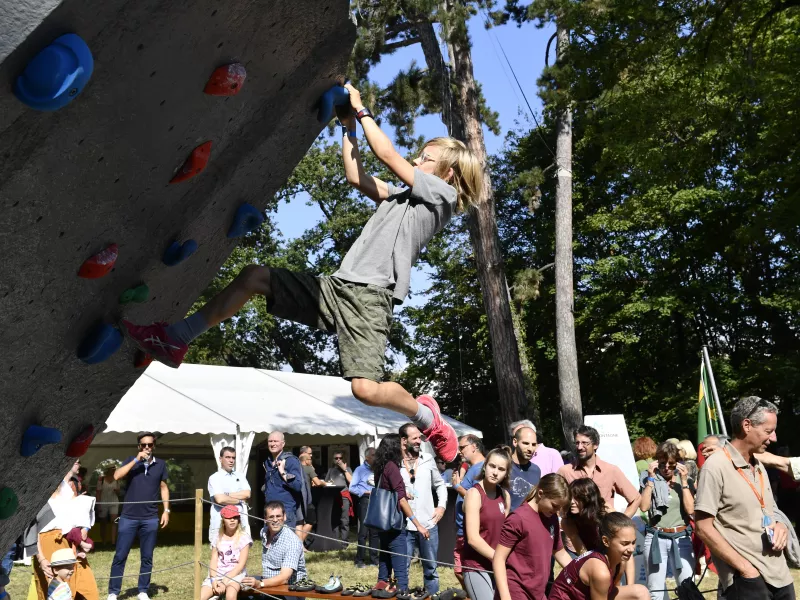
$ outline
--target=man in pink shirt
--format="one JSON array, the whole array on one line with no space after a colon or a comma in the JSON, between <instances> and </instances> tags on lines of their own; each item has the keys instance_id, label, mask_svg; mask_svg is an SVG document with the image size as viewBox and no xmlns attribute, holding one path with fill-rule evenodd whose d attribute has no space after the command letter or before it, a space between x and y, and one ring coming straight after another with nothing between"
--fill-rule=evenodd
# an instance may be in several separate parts
<instances>
[{"instance_id":1,"label":"man in pink shirt","mask_svg":"<svg viewBox=\"0 0 800 600\"><path fill-rule=\"evenodd\" d=\"M600 490L601 495L610 511L615 511L614 504L614 497L617 493L623 496L629 503L624 511L627 516L632 517L636 514L641 501L641 496L620 469L616 466L600 459L596 456L596 451L599 446L599 433L593 427L581 426L575 431L576 459L572 463L562 466L557 472L569 482L583 478L589 478L593 480Z\"/></svg>"},{"instance_id":2,"label":"man in pink shirt","mask_svg":"<svg viewBox=\"0 0 800 600\"><path fill-rule=\"evenodd\" d=\"M530 460L534 464L539 467L542 477L550 473L556 473L564 464L560 452L553 448L548 447L543 444L538 442L538 434L535 425L528 419L514 422L509 427L510 438L513 439L516 432L523 427L530 427L534 432L534 452Z\"/></svg>"}]
</instances>

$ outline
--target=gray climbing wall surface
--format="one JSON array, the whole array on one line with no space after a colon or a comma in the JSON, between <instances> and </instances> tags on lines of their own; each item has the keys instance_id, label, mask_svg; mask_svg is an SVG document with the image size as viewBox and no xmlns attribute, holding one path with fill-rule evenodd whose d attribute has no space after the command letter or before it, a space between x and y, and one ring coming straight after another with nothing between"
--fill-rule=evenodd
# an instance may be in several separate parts
<instances>
[{"instance_id":1,"label":"gray climbing wall surface","mask_svg":"<svg viewBox=\"0 0 800 600\"><path fill-rule=\"evenodd\" d=\"M0 0L0 281L0 448L0 486L14 490L21 505L14 515L0 522L0 549L6 548L38 511L72 461L64 456L67 443L89 424L99 427L140 373L133 366L133 349L127 344L106 362L90 366L76 359L75 350L90 326L101 318L113 324L121 315L138 322L179 319L212 278L236 244L225 235L237 206L246 201L261 209L285 180L322 128L315 119L314 102L344 71L355 37L346 0L253 1L66 0L62 3ZM58 36L77 32L90 46L95 62L93 78L72 103L55 112L37 112L26 107L11 94L14 80L33 56ZM225 98L203 94L204 85L215 68L235 60L247 66L247 79L239 95ZM65 441L44 447L29 458L20 456L21 435L30 423L60 428ZM112 272L101 279L81 279L75 275L84 260L112 243L119 245L119 257ZM212 140L211 159L205 171L187 182L167 185L194 147ZM174 239L197 239L199 250L179 266L167 267L160 261L164 249ZM145 304L119 305L119 293L140 282L148 283L151 297Z\"/></svg>"}]
</instances>

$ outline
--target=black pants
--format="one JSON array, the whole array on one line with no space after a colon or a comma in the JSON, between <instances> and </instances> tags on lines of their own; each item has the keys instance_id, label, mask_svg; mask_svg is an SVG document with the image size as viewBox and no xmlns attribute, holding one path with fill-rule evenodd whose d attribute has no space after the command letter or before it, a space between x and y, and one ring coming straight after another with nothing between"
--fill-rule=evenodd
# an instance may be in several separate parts
<instances>
[{"instance_id":1,"label":"black pants","mask_svg":"<svg viewBox=\"0 0 800 600\"><path fill-rule=\"evenodd\" d=\"M356 564L364 564L367 551L361 546L365 546L369 537L370 552L369 550L370 565L378 565L378 550L380 546L378 531L372 528L367 527L364 522L369 504L370 495L364 495L358 499L358 546L355 561Z\"/></svg>"},{"instance_id":2,"label":"black pants","mask_svg":"<svg viewBox=\"0 0 800 600\"><path fill-rule=\"evenodd\" d=\"M725 596L726 600L796 600L796 597L793 584L778 588L766 583L764 579L760 576L756 578L744 578L737 574L734 577L733 584L725 590Z\"/></svg>"},{"instance_id":3,"label":"black pants","mask_svg":"<svg viewBox=\"0 0 800 600\"><path fill-rule=\"evenodd\" d=\"M350 525L350 519L349 515L351 503L347 498L342 497L342 506L339 524L334 527L335 536L339 538L342 542L347 543L348 541Z\"/></svg>"}]
</instances>

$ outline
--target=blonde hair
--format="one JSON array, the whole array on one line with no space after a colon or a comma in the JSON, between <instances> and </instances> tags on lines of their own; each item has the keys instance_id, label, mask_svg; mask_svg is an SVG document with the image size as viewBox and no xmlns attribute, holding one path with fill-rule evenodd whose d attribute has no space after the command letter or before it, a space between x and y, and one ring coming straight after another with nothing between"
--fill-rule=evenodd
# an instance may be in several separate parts
<instances>
[{"instance_id":1,"label":"blonde hair","mask_svg":"<svg viewBox=\"0 0 800 600\"><path fill-rule=\"evenodd\" d=\"M551 473L542 477L537 485L533 487L525 498L524 502L531 502L539 491L543 492L541 496L551 501L564 500L568 505L571 501L571 491L567 480L562 476L556 473Z\"/></svg>"},{"instance_id":2,"label":"blonde hair","mask_svg":"<svg viewBox=\"0 0 800 600\"><path fill-rule=\"evenodd\" d=\"M697 453L691 441L685 439L678 441L676 445L679 451L682 451L684 460L697 460Z\"/></svg>"},{"instance_id":3,"label":"blonde hair","mask_svg":"<svg viewBox=\"0 0 800 600\"><path fill-rule=\"evenodd\" d=\"M471 206L475 206L480 203L484 179L483 167L477 157L463 142L450 137L437 137L426 142L423 147L434 146L441 150L434 174L442 179L446 178L449 170L453 169L453 177L448 183L456 189L457 195L457 210L461 212L465 211Z\"/></svg>"},{"instance_id":4,"label":"blonde hair","mask_svg":"<svg viewBox=\"0 0 800 600\"><path fill-rule=\"evenodd\" d=\"M241 534L244 533L244 526L242 522L241 513L238 516L238 520L239 522L234 535L233 538L238 545L238 541ZM218 534L218 541L222 536L226 535L224 518L220 521L220 526Z\"/></svg>"}]
</instances>

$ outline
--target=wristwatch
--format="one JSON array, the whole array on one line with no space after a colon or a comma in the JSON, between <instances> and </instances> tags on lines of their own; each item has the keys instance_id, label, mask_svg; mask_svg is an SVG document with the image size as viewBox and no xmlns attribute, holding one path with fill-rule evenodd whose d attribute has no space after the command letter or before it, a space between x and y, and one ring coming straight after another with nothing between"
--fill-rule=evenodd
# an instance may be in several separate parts
<instances>
[{"instance_id":1,"label":"wristwatch","mask_svg":"<svg viewBox=\"0 0 800 600\"><path fill-rule=\"evenodd\" d=\"M356 118L360 123L362 119L364 117L366 117L375 118L369 109L365 107L364 107L356 113Z\"/></svg>"},{"instance_id":2,"label":"wristwatch","mask_svg":"<svg viewBox=\"0 0 800 600\"><path fill-rule=\"evenodd\" d=\"M259 580L259 588L263 588L264 587L264 583L263 579L261 580Z\"/></svg>"},{"instance_id":3,"label":"wristwatch","mask_svg":"<svg viewBox=\"0 0 800 600\"><path fill-rule=\"evenodd\" d=\"M164 511L165 513L169 513L172 511L168 508L165 508Z\"/></svg>"}]
</instances>

